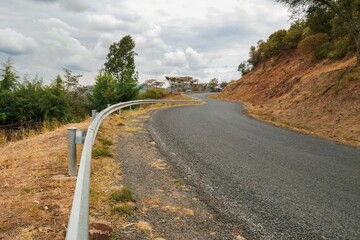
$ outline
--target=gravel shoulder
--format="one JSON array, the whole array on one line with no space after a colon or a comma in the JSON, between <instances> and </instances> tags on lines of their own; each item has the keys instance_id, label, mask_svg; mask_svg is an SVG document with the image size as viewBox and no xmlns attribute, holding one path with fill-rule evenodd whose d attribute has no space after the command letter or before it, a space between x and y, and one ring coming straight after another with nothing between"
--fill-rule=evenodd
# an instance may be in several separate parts
<instances>
[{"instance_id":1,"label":"gravel shoulder","mask_svg":"<svg viewBox=\"0 0 360 240\"><path fill-rule=\"evenodd\" d=\"M132 130L120 135L117 144L116 151L117 159L121 165L123 182L122 183L129 187L134 193L135 205L135 210L133 214L128 216L128 224L122 227L121 231L116 232L112 235L114 239L213 239L243 239L241 229L235 224L230 222L210 208L201 198L194 187L189 184L187 179L182 178L173 165L160 152L148 129L149 111L136 116L123 127Z\"/></svg>"}]
</instances>

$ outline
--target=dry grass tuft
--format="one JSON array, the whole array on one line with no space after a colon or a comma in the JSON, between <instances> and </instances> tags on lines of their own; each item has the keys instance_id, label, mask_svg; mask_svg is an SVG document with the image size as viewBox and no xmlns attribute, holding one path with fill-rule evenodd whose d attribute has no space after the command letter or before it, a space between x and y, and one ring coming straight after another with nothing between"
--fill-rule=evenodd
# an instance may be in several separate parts
<instances>
[{"instance_id":1,"label":"dry grass tuft","mask_svg":"<svg viewBox=\"0 0 360 240\"><path fill-rule=\"evenodd\" d=\"M75 183L75 179L66 177L67 171L67 129L68 125L42 134L29 137L27 139L16 142L8 143L0 148L0 204L1 208L0 215L0 239L63 239L65 232L71 204ZM88 126L89 122L77 124L70 124L80 129L84 129ZM80 155L81 146L78 149L78 155Z\"/></svg>"}]
</instances>

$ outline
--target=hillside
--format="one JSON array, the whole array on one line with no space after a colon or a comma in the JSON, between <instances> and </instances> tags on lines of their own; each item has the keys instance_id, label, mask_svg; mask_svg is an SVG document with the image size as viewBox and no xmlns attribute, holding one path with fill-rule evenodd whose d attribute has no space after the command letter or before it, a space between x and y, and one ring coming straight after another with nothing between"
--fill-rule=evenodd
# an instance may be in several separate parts
<instances>
[{"instance_id":1,"label":"hillside","mask_svg":"<svg viewBox=\"0 0 360 240\"><path fill-rule=\"evenodd\" d=\"M289 50L281 53L279 57L270 59L261 63L254 69L240 79L228 85L218 97L218 99L242 102L247 105L249 114L257 118L290 128L321 136L353 145L360 146L360 67L355 68L356 58L351 56L339 61L325 60L315 63L301 55L297 50Z\"/></svg>"}]
</instances>

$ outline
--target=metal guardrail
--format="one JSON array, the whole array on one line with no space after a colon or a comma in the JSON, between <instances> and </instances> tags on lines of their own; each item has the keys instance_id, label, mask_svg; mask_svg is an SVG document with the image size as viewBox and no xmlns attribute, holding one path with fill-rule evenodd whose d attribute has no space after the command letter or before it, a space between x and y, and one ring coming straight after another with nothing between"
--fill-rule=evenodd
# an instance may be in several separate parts
<instances>
[{"instance_id":1,"label":"metal guardrail","mask_svg":"<svg viewBox=\"0 0 360 240\"><path fill-rule=\"evenodd\" d=\"M163 103L188 103L201 102L202 100L189 96L195 100L144 100L132 101L116 104L108 107L96 115L89 127L86 136L81 156L80 163L73 201L66 237L66 240L88 240L89 216L90 173L91 169L92 148L99 128L103 120L112 113L118 110L135 105Z\"/></svg>"}]
</instances>

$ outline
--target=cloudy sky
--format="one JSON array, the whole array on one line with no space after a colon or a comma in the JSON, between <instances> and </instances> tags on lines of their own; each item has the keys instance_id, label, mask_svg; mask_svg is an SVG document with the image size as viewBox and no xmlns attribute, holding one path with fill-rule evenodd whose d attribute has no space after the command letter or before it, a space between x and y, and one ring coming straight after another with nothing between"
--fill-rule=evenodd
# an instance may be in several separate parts
<instances>
[{"instance_id":1,"label":"cloudy sky","mask_svg":"<svg viewBox=\"0 0 360 240\"><path fill-rule=\"evenodd\" d=\"M93 84L95 76L104 63L110 44L129 34L134 38L138 55L135 60L140 82L152 78L163 81L165 75L180 76L192 76L205 83L215 76L222 82L240 78L237 67L240 62L247 59L250 46L255 45L258 40L267 38L272 32L289 26L287 9L273 0L120 0L0 0L0 61L4 62L11 55L19 76L27 75L32 78L37 75L43 77L45 82L50 82L57 74L61 74L64 67L82 75L81 84Z\"/></svg>"}]
</instances>

